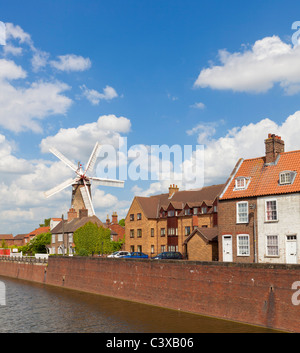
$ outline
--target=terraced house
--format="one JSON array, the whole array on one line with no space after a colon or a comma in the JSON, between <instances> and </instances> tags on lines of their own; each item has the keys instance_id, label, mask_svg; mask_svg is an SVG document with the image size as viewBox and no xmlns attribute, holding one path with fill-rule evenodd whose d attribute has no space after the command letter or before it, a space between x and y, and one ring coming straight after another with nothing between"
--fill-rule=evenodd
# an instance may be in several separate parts
<instances>
[{"instance_id":1,"label":"terraced house","mask_svg":"<svg viewBox=\"0 0 300 353\"><path fill-rule=\"evenodd\" d=\"M219 199L219 261L276 263L300 263L300 151L284 152L285 145L281 137L270 133L265 141L265 156L251 159L239 159Z\"/></svg>"},{"instance_id":2,"label":"terraced house","mask_svg":"<svg viewBox=\"0 0 300 353\"><path fill-rule=\"evenodd\" d=\"M216 260L217 254L217 222L218 197L224 186L223 184L210 186L195 190L179 191L179 189L175 184L169 186L169 192L164 194L156 195L149 197L135 197L130 207L127 215L125 219L125 250L130 251L142 251L150 256L165 251L177 251L181 252L185 255L194 254L192 259L203 260ZM189 240L200 250L197 253L189 252ZM209 227L210 231L206 231Z\"/></svg>"}]
</instances>

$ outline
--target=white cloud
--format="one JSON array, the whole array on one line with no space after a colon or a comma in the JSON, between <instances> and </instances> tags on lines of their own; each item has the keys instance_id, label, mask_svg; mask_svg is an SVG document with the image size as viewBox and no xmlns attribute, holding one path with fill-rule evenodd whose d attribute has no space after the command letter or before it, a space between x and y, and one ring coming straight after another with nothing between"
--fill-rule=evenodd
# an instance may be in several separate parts
<instances>
[{"instance_id":1,"label":"white cloud","mask_svg":"<svg viewBox=\"0 0 300 353\"><path fill-rule=\"evenodd\" d=\"M61 71L68 71L66 72L73 71L84 71L90 68L91 66L91 62L89 58L84 58L84 57L72 54L66 54L68 55L64 55L58 56L58 61L50 61L50 65L55 68Z\"/></svg>"},{"instance_id":2,"label":"white cloud","mask_svg":"<svg viewBox=\"0 0 300 353\"><path fill-rule=\"evenodd\" d=\"M198 109L204 109L205 108L205 104L201 102L197 102L192 105L190 107Z\"/></svg>"},{"instance_id":3,"label":"white cloud","mask_svg":"<svg viewBox=\"0 0 300 353\"><path fill-rule=\"evenodd\" d=\"M109 86L107 86L103 89L103 93L101 93L93 89L89 89L84 85L83 85L79 87L82 89L83 93L84 96L94 105L95 105L99 104L100 100L111 100L114 98L118 97L118 95L114 88Z\"/></svg>"},{"instance_id":4,"label":"white cloud","mask_svg":"<svg viewBox=\"0 0 300 353\"><path fill-rule=\"evenodd\" d=\"M278 36L273 36L257 40L251 48L242 52L230 53L225 49L219 51L219 58L222 65L216 65L202 70L195 82L195 87L209 87L213 89L224 90L230 90L242 92L250 92L259 93L268 91L278 82L287 94L294 94L300 91L300 46L292 46L283 42Z\"/></svg>"}]
</instances>

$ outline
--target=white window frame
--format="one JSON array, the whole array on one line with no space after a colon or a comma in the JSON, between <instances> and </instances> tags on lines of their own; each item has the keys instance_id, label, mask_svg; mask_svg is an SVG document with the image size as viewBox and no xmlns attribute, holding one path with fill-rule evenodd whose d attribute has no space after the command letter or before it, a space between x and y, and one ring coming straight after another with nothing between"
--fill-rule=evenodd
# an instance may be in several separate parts
<instances>
[{"instance_id":1,"label":"white window frame","mask_svg":"<svg viewBox=\"0 0 300 353\"><path fill-rule=\"evenodd\" d=\"M278 204L277 199L271 198L273 199L269 199L265 200L265 222L277 222L278 220ZM275 210L276 214L276 219L269 219L268 216L268 212L270 212L271 212L272 215L273 210L269 211L268 210L267 205L268 202L275 202L276 208Z\"/></svg>"},{"instance_id":2,"label":"white window frame","mask_svg":"<svg viewBox=\"0 0 300 353\"><path fill-rule=\"evenodd\" d=\"M238 190L245 189L247 184L246 182L246 178L244 177L237 177L235 180L235 189Z\"/></svg>"},{"instance_id":3,"label":"white window frame","mask_svg":"<svg viewBox=\"0 0 300 353\"><path fill-rule=\"evenodd\" d=\"M266 256L269 257L279 257L279 236L275 234L270 234L266 235L266 240L265 238L266 244ZM271 247L276 248L274 249L278 248L277 249L276 253L269 251ZM272 236L274 241L275 239L275 241L274 245L269 243L269 241Z\"/></svg>"},{"instance_id":4,"label":"white window frame","mask_svg":"<svg viewBox=\"0 0 300 353\"><path fill-rule=\"evenodd\" d=\"M237 237L237 256L250 256L250 241L249 234L238 234ZM247 243L246 245L241 245L242 239L242 238L247 239ZM241 248L244 246L246 250L242 251L241 252Z\"/></svg>"},{"instance_id":5,"label":"white window frame","mask_svg":"<svg viewBox=\"0 0 300 353\"><path fill-rule=\"evenodd\" d=\"M241 224L240 223L244 224L249 223L249 216L248 209L249 209L248 205L248 201L241 201L236 203L236 223L237 223ZM241 220L240 217L239 206L242 204L246 204L247 206L246 212L247 214L247 219L245 220Z\"/></svg>"},{"instance_id":6,"label":"white window frame","mask_svg":"<svg viewBox=\"0 0 300 353\"><path fill-rule=\"evenodd\" d=\"M292 176L290 171L283 171L285 172L281 172L279 176L279 184L282 185L291 184L292 182Z\"/></svg>"}]
</instances>

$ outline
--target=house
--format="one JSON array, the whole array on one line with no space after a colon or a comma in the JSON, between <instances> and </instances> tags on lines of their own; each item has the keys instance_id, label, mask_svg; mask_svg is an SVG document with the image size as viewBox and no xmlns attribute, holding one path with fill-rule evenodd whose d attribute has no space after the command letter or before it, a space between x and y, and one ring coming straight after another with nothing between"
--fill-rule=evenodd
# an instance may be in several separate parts
<instances>
[{"instance_id":1,"label":"house","mask_svg":"<svg viewBox=\"0 0 300 353\"><path fill-rule=\"evenodd\" d=\"M0 247L4 247L13 246L14 244L14 238L12 234L0 234Z\"/></svg>"},{"instance_id":2,"label":"house","mask_svg":"<svg viewBox=\"0 0 300 353\"><path fill-rule=\"evenodd\" d=\"M188 256L188 260L197 261L218 261L218 227L208 228L203 228L196 227L192 232L185 240L184 243L186 247L186 252Z\"/></svg>"},{"instance_id":3,"label":"house","mask_svg":"<svg viewBox=\"0 0 300 353\"><path fill-rule=\"evenodd\" d=\"M175 184L169 186L169 192L163 194L146 197L135 197L133 200L125 219L125 250L130 252L137 251L142 251L150 256L165 251L178 251L187 256L187 249L185 241L195 228L209 228L216 227L218 222L217 217L218 197L225 185L216 185L204 187L200 189L179 191L179 188Z\"/></svg>"},{"instance_id":4,"label":"house","mask_svg":"<svg viewBox=\"0 0 300 353\"><path fill-rule=\"evenodd\" d=\"M14 236L14 245L17 246L21 246L25 245L25 236L26 238L27 234L16 234L18 235Z\"/></svg>"},{"instance_id":5,"label":"house","mask_svg":"<svg viewBox=\"0 0 300 353\"><path fill-rule=\"evenodd\" d=\"M219 231L219 257L220 261L274 263L300 263L300 151L285 152L284 142L279 135L269 134L265 142L265 156L249 159L239 159L219 199L218 225Z\"/></svg>"},{"instance_id":6,"label":"house","mask_svg":"<svg viewBox=\"0 0 300 353\"><path fill-rule=\"evenodd\" d=\"M121 226L118 222L118 217L117 212L113 212L112 217L112 221L110 221L109 217L107 214L106 225L111 231L112 241L117 241L122 240L124 239L125 231L125 227Z\"/></svg>"},{"instance_id":7,"label":"house","mask_svg":"<svg viewBox=\"0 0 300 353\"><path fill-rule=\"evenodd\" d=\"M75 231L89 222L95 223L99 226L106 228L106 225L101 222L96 216L88 216L88 209L79 209L79 217L77 217L77 213L74 208L70 208L68 212L68 219L60 222L51 230L52 236L51 240L51 244L48 248L50 254L73 254L74 250L73 235Z\"/></svg>"},{"instance_id":8,"label":"house","mask_svg":"<svg viewBox=\"0 0 300 353\"><path fill-rule=\"evenodd\" d=\"M37 228L31 232L24 236L23 241L23 245L25 245L31 241L34 237L40 234L47 233L51 232L50 231L50 226L45 226L47 227L41 227Z\"/></svg>"}]
</instances>

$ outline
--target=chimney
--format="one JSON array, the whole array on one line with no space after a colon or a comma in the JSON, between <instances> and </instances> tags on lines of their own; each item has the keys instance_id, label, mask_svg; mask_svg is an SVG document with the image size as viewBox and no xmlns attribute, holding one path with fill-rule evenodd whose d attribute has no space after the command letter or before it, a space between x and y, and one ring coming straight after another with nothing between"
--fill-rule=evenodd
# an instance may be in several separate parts
<instances>
[{"instance_id":1,"label":"chimney","mask_svg":"<svg viewBox=\"0 0 300 353\"><path fill-rule=\"evenodd\" d=\"M110 225L110 221L109 216L107 213L106 224L108 227Z\"/></svg>"},{"instance_id":2,"label":"chimney","mask_svg":"<svg viewBox=\"0 0 300 353\"><path fill-rule=\"evenodd\" d=\"M170 185L169 190L169 198L171 198L178 190L179 192L179 189L177 185L175 187L174 183L173 185Z\"/></svg>"},{"instance_id":3,"label":"chimney","mask_svg":"<svg viewBox=\"0 0 300 353\"><path fill-rule=\"evenodd\" d=\"M281 140L281 137L274 134L268 134L268 138L265 141L265 163L274 163L278 155L279 154L284 152L284 142L285 141Z\"/></svg>"},{"instance_id":4,"label":"chimney","mask_svg":"<svg viewBox=\"0 0 300 353\"><path fill-rule=\"evenodd\" d=\"M88 210L85 208L83 208L79 210L79 218L82 219L84 217L88 217Z\"/></svg>"},{"instance_id":5,"label":"chimney","mask_svg":"<svg viewBox=\"0 0 300 353\"><path fill-rule=\"evenodd\" d=\"M74 208L70 208L68 212L68 222L69 222L74 219L77 218L77 213L75 209Z\"/></svg>"},{"instance_id":6,"label":"chimney","mask_svg":"<svg viewBox=\"0 0 300 353\"><path fill-rule=\"evenodd\" d=\"M117 212L113 212L112 217L112 223L114 224L118 224L118 217Z\"/></svg>"}]
</instances>

